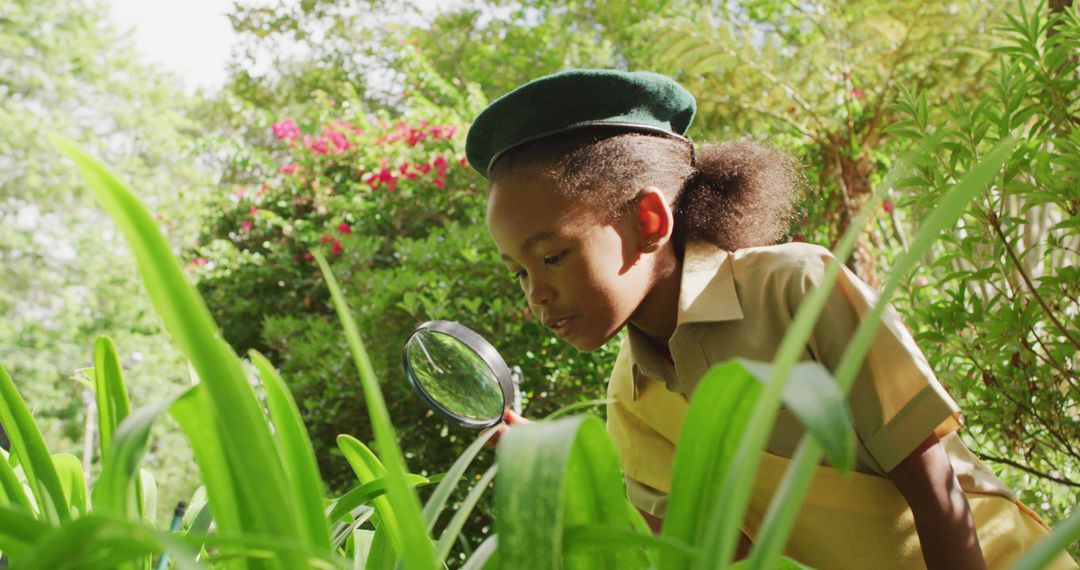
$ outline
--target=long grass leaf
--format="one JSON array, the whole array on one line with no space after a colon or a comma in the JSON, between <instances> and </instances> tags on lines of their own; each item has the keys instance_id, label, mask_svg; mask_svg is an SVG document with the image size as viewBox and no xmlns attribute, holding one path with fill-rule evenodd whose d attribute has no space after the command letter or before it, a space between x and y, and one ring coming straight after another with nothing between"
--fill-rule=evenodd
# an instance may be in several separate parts
<instances>
[{"instance_id":1,"label":"long grass leaf","mask_svg":"<svg viewBox=\"0 0 1080 570\"><path fill-rule=\"evenodd\" d=\"M479 435L454 462L442 480L428 499L423 510L423 515L427 523L428 533L432 532L439 516L444 508L447 501L459 483L466 470L484 446L497 431L497 426L482 431Z\"/></svg>"},{"instance_id":2,"label":"long grass leaf","mask_svg":"<svg viewBox=\"0 0 1080 570\"><path fill-rule=\"evenodd\" d=\"M194 552L186 545L168 535L134 522L96 514L92 514L44 534L35 544L33 554L21 564L27 568L69 568L76 562L79 567L90 568L113 568L154 553L168 551L176 568L183 570L197 570L202 567L195 561Z\"/></svg>"},{"instance_id":3,"label":"long grass leaf","mask_svg":"<svg viewBox=\"0 0 1080 570\"><path fill-rule=\"evenodd\" d=\"M21 482L16 475L11 465L8 460L7 454L4 450L0 449L0 506L10 506L18 510L20 509L27 513L33 513L33 508Z\"/></svg>"},{"instance_id":4,"label":"long grass leaf","mask_svg":"<svg viewBox=\"0 0 1080 570\"><path fill-rule=\"evenodd\" d=\"M496 526L499 537L499 559L503 567L519 569L580 568L594 569L635 567L640 560L637 552L613 551L564 553L563 542L565 529L572 526L597 524L622 529L630 527L621 472L614 446L597 417L575 416L554 421L512 427L502 438L497 454L498 474L496 480Z\"/></svg>"},{"instance_id":5,"label":"long grass leaf","mask_svg":"<svg viewBox=\"0 0 1080 570\"><path fill-rule=\"evenodd\" d=\"M288 388L272 365L261 353L251 350L249 357L258 370L264 386L270 418L275 428L274 437L294 495L298 503L300 521L304 526L311 545L328 545L330 541L329 529L323 513L322 498L323 483L315 458L315 453L298 408Z\"/></svg>"},{"instance_id":6,"label":"long grass leaf","mask_svg":"<svg viewBox=\"0 0 1080 570\"><path fill-rule=\"evenodd\" d=\"M0 364L0 421L11 443L11 450L18 458L35 499L40 515L46 521L52 523L66 523L71 519L61 483L42 435L7 371Z\"/></svg>"},{"instance_id":7,"label":"long grass leaf","mask_svg":"<svg viewBox=\"0 0 1080 570\"><path fill-rule=\"evenodd\" d=\"M16 562L32 553L33 545L43 536L50 532L53 527L34 518L30 513L12 509L6 506L0 506L0 551Z\"/></svg>"},{"instance_id":8,"label":"long grass leaf","mask_svg":"<svg viewBox=\"0 0 1080 570\"><path fill-rule=\"evenodd\" d=\"M1077 543L1080 539L1080 509L1075 509L1068 518L1055 526L1051 535L1041 541L1033 548L1027 552L1012 566L1010 570L1038 570L1049 567L1051 563L1058 557L1063 556L1069 546Z\"/></svg>"},{"instance_id":9,"label":"long grass leaf","mask_svg":"<svg viewBox=\"0 0 1080 570\"><path fill-rule=\"evenodd\" d=\"M387 496L401 525L405 565L407 569L427 569L435 567L434 548L426 532L418 498L414 491L408 487L405 477L407 470L404 458L398 445L386 405L369 358L347 304L330 267L321 253L317 251L313 254L321 269L332 297L336 311L343 326L360 377L378 452L386 465L388 482Z\"/></svg>"},{"instance_id":10,"label":"long grass leaf","mask_svg":"<svg viewBox=\"0 0 1080 570\"><path fill-rule=\"evenodd\" d=\"M99 444L102 459L106 458L113 436L117 428L130 412L130 401L123 381L119 359L112 341L107 337L100 337L95 341L94 356L94 369L93 380L97 407Z\"/></svg>"},{"instance_id":11,"label":"long grass leaf","mask_svg":"<svg viewBox=\"0 0 1080 570\"><path fill-rule=\"evenodd\" d=\"M489 563L493 561L492 557L497 555L498 537L494 534L487 537L476 549L463 565L461 570L479 570L490 567L497 568L501 566L496 563L489 566Z\"/></svg>"},{"instance_id":12,"label":"long grass leaf","mask_svg":"<svg viewBox=\"0 0 1080 570\"><path fill-rule=\"evenodd\" d=\"M334 502L333 506L327 518L331 525L339 522L357 508L370 502L386 492L386 479L384 477L367 482L355 487L344 494ZM407 474L406 478L409 485L415 487L428 484L431 480L419 475Z\"/></svg>"},{"instance_id":13,"label":"long grass leaf","mask_svg":"<svg viewBox=\"0 0 1080 570\"><path fill-rule=\"evenodd\" d=\"M246 484L233 496L220 491L211 493L214 502L228 501L237 503L236 510L242 514L240 527L222 529L232 532L254 532L301 540L307 539L297 519L298 508L287 489L286 475L277 455L267 423L252 387L248 382L238 357L224 341L205 304L193 286L186 280L181 267L148 212L129 190L108 171L67 140L55 139L55 144L70 157L126 237L151 300L175 342L188 358L205 386L207 399L211 400L217 410L228 410L211 418L220 424L217 443L227 451L231 473L241 474ZM294 566L300 562L284 560L280 563ZM236 521L218 521L227 525Z\"/></svg>"},{"instance_id":14,"label":"long grass leaf","mask_svg":"<svg viewBox=\"0 0 1080 570\"><path fill-rule=\"evenodd\" d=\"M343 434L338 436L338 446L361 482L365 484L380 481L389 484L389 479L386 475L386 469L371 450L360 441L351 436ZM379 517L379 526L383 529L398 555L403 557L404 540L396 512L393 503L387 495L383 494L373 498L373 504Z\"/></svg>"},{"instance_id":15,"label":"long grass leaf","mask_svg":"<svg viewBox=\"0 0 1080 570\"><path fill-rule=\"evenodd\" d=\"M851 387L874 338L882 314L901 283L946 228L953 227L966 210L969 203L991 183L1010 155L1016 140L1010 137L1001 141L949 190L931 213L923 220L908 249L895 263L874 307L861 320L835 370L836 382L845 395ZM763 530L751 553L751 568L760 569L771 568L779 557L793 526L813 472L821 457L821 449L813 442L801 443L781 483L780 490L771 501L763 523Z\"/></svg>"},{"instance_id":16,"label":"long grass leaf","mask_svg":"<svg viewBox=\"0 0 1080 570\"><path fill-rule=\"evenodd\" d=\"M97 513L137 519L142 518L143 509L141 504L142 498L135 488L138 480L136 476L148 442L150 430L154 421L174 404L177 399L194 390L194 387L186 392L138 409L124 420L114 434L100 474L93 491L94 508Z\"/></svg>"},{"instance_id":17,"label":"long grass leaf","mask_svg":"<svg viewBox=\"0 0 1080 570\"><path fill-rule=\"evenodd\" d=\"M492 466L486 471L472 488L442 532L436 547L437 562L445 563L464 526L476 505L494 478L497 472L497 466Z\"/></svg>"},{"instance_id":18,"label":"long grass leaf","mask_svg":"<svg viewBox=\"0 0 1080 570\"><path fill-rule=\"evenodd\" d=\"M52 454L53 464L59 478L66 502L73 517L86 515L88 506L87 497L86 482L82 465L78 458L70 454Z\"/></svg>"}]
</instances>

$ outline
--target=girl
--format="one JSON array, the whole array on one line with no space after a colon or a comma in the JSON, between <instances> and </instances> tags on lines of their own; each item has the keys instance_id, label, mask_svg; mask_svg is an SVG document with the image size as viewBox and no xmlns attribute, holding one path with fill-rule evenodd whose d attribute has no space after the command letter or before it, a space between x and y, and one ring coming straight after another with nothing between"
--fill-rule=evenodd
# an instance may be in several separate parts
<instances>
[{"instance_id":1,"label":"girl","mask_svg":"<svg viewBox=\"0 0 1080 570\"><path fill-rule=\"evenodd\" d=\"M711 366L735 356L770 362L802 298L820 281L831 254L822 247L796 243L773 245L787 231L797 179L796 165L785 155L753 142L703 146L697 154L685 133L696 111L693 97L671 79L651 73L575 70L535 79L494 102L477 117L465 143L469 162L491 181L487 225L508 269L520 282L532 312L553 332L582 351L594 351L626 327L627 333L609 383L608 429L619 449L630 498L657 531L665 512L675 446L689 399L698 381ZM856 474L845 478L821 465L787 546L787 555L819 568L975 568L1004 567L1047 532L1046 526L964 447L957 436L960 410L941 386L894 311L888 312L848 399L858 438ZM834 369L860 317L875 303L875 293L845 269L806 349L805 357ZM781 410L767 449L743 527L745 551L803 431L792 416ZM1063 556L1061 567L1076 567Z\"/></svg>"}]
</instances>

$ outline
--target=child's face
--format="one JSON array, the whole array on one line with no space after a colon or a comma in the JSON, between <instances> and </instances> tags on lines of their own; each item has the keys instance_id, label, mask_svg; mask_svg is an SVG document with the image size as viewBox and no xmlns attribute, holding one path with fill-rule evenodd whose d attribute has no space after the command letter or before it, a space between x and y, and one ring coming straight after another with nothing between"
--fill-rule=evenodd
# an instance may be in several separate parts
<instances>
[{"instance_id":1,"label":"child's face","mask_svg":"<svg viewBox=\"0 0 1080 570\"><path fill-rule=\"evenodd\" d=\"M649 269L640 260L640 235L631 215L609 223L586 203L569 199L556 192L550 178L530 168L522 168L499 175L490 192L487 217L489 230L508 270L517 277L533 314L547 327L582 351L595 350L616 334L629 320L644 298L650 286Z\"/></svg>"}]
</instances>

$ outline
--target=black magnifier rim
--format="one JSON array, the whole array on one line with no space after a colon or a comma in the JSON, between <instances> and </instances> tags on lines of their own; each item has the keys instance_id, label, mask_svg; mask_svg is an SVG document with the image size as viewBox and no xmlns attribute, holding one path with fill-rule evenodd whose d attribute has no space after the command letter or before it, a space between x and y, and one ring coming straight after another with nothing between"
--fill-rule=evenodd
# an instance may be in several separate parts
<instances>
[{"instance_id":1,"label":"black magnifier rim","mask_svg":"<svg viewBox=\"0 0 1080 570\"><path fill-rule=\"evenodd\" d=\"M505 411L512 403L514 395L514 388L510 370L497 350L480 335L467 327L457 322L441 320L432 320L419 325L410 335L403 346L402 353L403 366L409 382L429 407L443 417L460 426L471 428L486 428L497 424L502 421L502 416L490 421L482 421L470 419L451 413L429 395L416 378L408 358L407 346L415 335L425 330L446 334L461 342L481 358L493 372L500 385L504 399L503 410Z\"/></svg>"}]
</instances>

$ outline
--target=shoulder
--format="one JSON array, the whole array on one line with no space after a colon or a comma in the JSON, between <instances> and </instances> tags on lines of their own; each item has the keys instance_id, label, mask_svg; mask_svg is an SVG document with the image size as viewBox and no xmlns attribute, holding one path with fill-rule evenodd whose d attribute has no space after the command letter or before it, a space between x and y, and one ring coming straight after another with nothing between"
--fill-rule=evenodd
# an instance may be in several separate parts
<instances>
[{"instance_id":1,"label":"shoulder","mask_svg":"<svg viewBox=\"0 0 1080 570\"><path fill-rule=\"evenodd\" d=\"M787 283L791 282L812 284L819 281L827 264L835 257L828 249L819 245L800 242L791 242L774 245L739 249L732 253L733 269L737 279L741 276L763 282L778 283Z\"/></svg>"}]
</instances>

